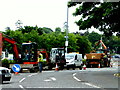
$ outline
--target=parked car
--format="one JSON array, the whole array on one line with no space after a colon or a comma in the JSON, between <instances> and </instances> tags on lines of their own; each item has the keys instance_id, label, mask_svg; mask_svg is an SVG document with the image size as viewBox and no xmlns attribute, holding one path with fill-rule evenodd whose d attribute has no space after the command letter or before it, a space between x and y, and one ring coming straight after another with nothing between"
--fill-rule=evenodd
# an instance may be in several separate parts
<instances>
[{"instance_id":1,"label":"parked car","mask_svg":"<svg viewBox=\"0 0 120 90\"><path fill-rule=\"evenodd\" d=\"M81 71L83 63L82 60L82 54L74 53L70 53L65 55L67 69L69 69L71 66L74 70L77 66Z\"/></svg>"},{"instance_id":2,"label":"parked car","mask_svg":"<svg viewBox=\"0 0 120 90\"><path fill-rule=\"evenodd\" d=\"M3 81L10 81L11 79L11 74L9 69L4 67L0 67L0 83L3 83Z\"/></svg>"}]
</instances>

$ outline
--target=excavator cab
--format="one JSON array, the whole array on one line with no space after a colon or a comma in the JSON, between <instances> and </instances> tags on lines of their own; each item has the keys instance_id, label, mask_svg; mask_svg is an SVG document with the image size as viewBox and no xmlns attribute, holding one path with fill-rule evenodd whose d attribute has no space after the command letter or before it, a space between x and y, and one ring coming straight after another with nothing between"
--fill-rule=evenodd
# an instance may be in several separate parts
<instances>
[{"instance_id":1,"label":"excavator cab","mask_svg":"<svg viewBox=\"0 0 120 90\"><path fill-rule=\"evenodd\" d=\"M24 62L28 62L29 64L30 62L37 62L37 44L36 43L24 43L22 44L21 59L24 64ZM32 64L32 63L31 64Z\"/></svg>"}]
</instances>

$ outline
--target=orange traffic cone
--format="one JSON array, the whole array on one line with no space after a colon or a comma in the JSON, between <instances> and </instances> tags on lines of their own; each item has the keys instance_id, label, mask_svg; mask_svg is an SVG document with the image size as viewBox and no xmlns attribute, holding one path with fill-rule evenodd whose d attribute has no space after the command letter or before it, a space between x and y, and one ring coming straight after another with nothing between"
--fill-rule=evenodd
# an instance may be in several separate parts
<instances>
[{"instance_id":1,"label":"orange traffic cone","mask_svg":"<svg viewBox=\"0 0 120 90\"><path fill-rule=\"evenodd\" d=\"M16 72L14 74L16 75L20 73Z\"/></svg>"},{"instance_id":2,"label":"orange traffic cone","mask_svg":"<svg viewBox=\"0 0 120 90\"><path fill-rule=\"evenodd\" d=\"M86 70L86 65L84 63L83 68L83 70Z\"/></svg>"},{"instance_id":3,"label":"orange traffic cone","mask_svg":"<svg viewBox=\"0 0 120 90\"><path fill-rule=\"evenodd\" d=\"M98 64L98 68L100 68L100 64Z\"/></svg>"},{"instance_id":4,"label":"orange traffic cone","mask_svg":"<svg viewBox=\"0 0 120 90\"><path fill-rule=\"evenodd\" d=\"M55 72L56 71L58 71L58 66L56 62Z\"/></svg>"}]
</instances>

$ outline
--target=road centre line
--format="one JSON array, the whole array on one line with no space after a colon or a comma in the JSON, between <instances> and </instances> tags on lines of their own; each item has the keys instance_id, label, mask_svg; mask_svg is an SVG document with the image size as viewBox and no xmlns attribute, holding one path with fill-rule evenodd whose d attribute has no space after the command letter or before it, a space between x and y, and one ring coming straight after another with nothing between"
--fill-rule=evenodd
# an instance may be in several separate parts
<instances>
[{"instance_id":1,"label":"road centre line","mask_svg":"<svg viewBox=\"0 0 120 90\"><path fill-rule=\"evenodd\" d=\"M74 72L73 77L74 79L78 81L82 81L79 79L75 76L77 74L75 73Z\"/></svg>"}]
</instances>

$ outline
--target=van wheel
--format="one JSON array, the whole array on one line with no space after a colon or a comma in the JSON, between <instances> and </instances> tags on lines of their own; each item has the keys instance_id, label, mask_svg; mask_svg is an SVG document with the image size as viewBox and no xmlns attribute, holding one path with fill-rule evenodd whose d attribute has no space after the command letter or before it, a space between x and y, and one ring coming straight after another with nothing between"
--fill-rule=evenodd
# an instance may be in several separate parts
<instances>
[{"instance_id":1,"label":"van wheel","mask_svg":"<svg viewBox=\"0 0 120 90\"><path fill-rule=\"evenodd\" d=\"M67 70L69 70L69 66L67 66Z\"/></svg>"},{"instance_id":2,"label":"van wheel","mask_svg":"<svg viewBox=\"0 0 120 90\"><path fill-rule=\"evenodd\" d=\"M74 71L76 66L75 65L75 63L72 67Z\"/></svg>"},{"instance_id":3,"label":"van wheel","mask_svg":"<svg viewBox=\"0 0 120 90\"><path fill-rule=\"evenodd\" d=\"M82 66L80 66L79 69L82 70Z\"/></svg>"}]
</instances>

